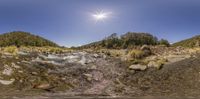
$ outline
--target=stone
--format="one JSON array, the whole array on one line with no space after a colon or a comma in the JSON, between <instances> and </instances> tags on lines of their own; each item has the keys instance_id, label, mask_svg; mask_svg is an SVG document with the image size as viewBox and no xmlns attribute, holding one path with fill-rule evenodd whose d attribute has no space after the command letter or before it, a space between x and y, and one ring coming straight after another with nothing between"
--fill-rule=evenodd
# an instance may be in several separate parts
<instances>
[{"instance_id":1,"label":"stone","mask_svg":"<svg viewBox=\"0 0 200 99\"><path fill-rule=\"evenodd\" d=\"M52 54L49 54L46 58L46 59L51 60L63 60L63 58Z\"/></svg>"},{"instance_id":2,"label":"stone","mask_svg":"<svg viewBox=\"0 0 200 99\"><path fill-rule=\"evenodd\" d=\"M139 70L143 71L147 69L147 66L145 65L136 64L134 65L129 66L129 69L135 70Z\"/></svg>"},{"instance_id":3,"label":"stone","mask_svg":"<svg viewBox=\"0 0 200 99\"><path fill-rule=\"evenodd\" d=\"M4 68L3 72L2 73L2 74L10 76L11 74L12 76L13 70L13 69L7 65L5 65Z\"/></svg>"},{"instance_id":4,"label":"stone","mask_svg":"<svg viewBox=\"0 0 200 99\"><path fill-rule=\"evenodd\" d=\"M39 74L37 72L32 72L31 74L35 75Z\"/></svg>"},{"instance_id":5,"label":"stone","mask_svg":"<svg viewBox=\"0 0 200 99\"><path fill-rule=\"evenodd\" d=\"M4 85L8 85L12 84L15 80L16 79L12 79L8 80L0 80L0 83Z\"/></svg>"},{"instance_id":6,"label":"stone","mask_svg":"<svg viewBox=\"0 0 200 99\"><path fill-rule=\"evenodd\" d=\"M101 57L97 54L92 55L96 58L100 58Z\"/></svg>"},{"instance_id":7,"label":"stone","mask_svg":"<svg viewBox=\"0 0 200 99\"><path fill-rule=\"evenodd\" d=\"M81 60L78 62L82 65L85 65L87 62L86 58L84 57L86 56L82 56Z\"/></svg>"},{"instance_id":8,"label":"stone","mask_svg":"<svg viewBox=\"0 0 200 99\"><path fill-rule=\"evenodd\" d=\"M80 57L78 56L72 55L68 55L70 56L63 57L63 59L68 61L69 63L73 63L78 61Z\"/></svg>"},{"instance_id":9,"label":"stone","mask_svg":"<svg viewBox=\"0 0 200 99\"><path fill-rule=\"evenodd\" d=\"M84 75L88 81L91 81L93 76L90 74L84 74Z\"/></svg>"},{"instance_id":10,"label":"stone","mask_svg":"<svg viewBox=\"0 0 200 99\"><path fill-rule=\"evenodd\" d=\"M28 55L30 54L22 51L18 51L20 52L17 52L17 54L22 55Z\"/></svg>"},{"instance_id":11,"label":"stone","mask_svg":"<svg viewBox=\"0 0 200 99\"><path fill-rule=\"evenodd\" d=\"M154 62L156 61L150 61L147 66L147 67L151 68L152 67L159 69L161 68L164 63L160 60L158 61Z\"/></svg>"},{"instance_id":12,"label":"stone","mask_svg":"<svg viewBox=\"0 0 200 99\"><path fill-rule=\"evenodd\" d=\"M43 89L49 89L50 88L50 84L46 83L45 84L41 84L37 86L36 87L36 88Z\"/></svg>"},{"instance_id":13,"label":"stone","mask_svg":"<svg viewBox=\"0 0 200 99\"><path fill-rule=\"evenodd\" d=\"M96 65L92 65L90 69L97 69L97 66Z\"/></svg>"}]
</instances>

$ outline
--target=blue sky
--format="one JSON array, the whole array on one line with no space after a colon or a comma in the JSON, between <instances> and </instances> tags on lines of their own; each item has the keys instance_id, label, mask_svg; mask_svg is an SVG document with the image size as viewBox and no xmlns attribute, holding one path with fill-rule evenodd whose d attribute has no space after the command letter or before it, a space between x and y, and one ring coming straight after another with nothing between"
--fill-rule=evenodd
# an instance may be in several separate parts
<instances>
[{"instance_id":1,"label":"blue sky","mask_svg":"<svg viewBox=\"0 0 200 99\"><path fill-rule=\"evenodd\" d=\"M198 0L0 0L0 33L15 31L27 31L46 38L51 40L61 45L66 46L75 46L89 43L91 42L100 40L113 33L123 34L129 31L138 32L147 32L153 34L159 38L163 38L167 39L171 42L174 42L200 34L200 1ZM101 10L107 13L107 12L112 13L103 21L96 22L92 16L95 12Z\"/></svg>"}]
</instances>

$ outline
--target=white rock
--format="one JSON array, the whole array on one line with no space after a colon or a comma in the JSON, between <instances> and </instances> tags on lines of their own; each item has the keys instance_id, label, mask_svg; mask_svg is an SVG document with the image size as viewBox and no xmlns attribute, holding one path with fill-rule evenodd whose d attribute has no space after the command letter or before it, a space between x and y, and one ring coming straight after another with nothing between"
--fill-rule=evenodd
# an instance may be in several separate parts
<instances>
[{"instance_id":1,"label":"white rock","mask_svg":"<svg viewBox=\"0 0 200 99\"><path fill-rule=\"evenodd\" d=\"M55 65L65 65L63 64L58 62L52 61L45 61L45 62Z\"/></svg>"},{"instance_id":2,"label":"white rock","mask_svg":"<svg viewBox=\"0 0 200 99\"><path fill-rule=\"evenodd\" d=\"M20 51L16 54L23 55L29 55L29 53L26 53L22 51Z\"/></svg>"},{"instance_id":3,"label":"white rock","mask_svg":"<svg viewBox=\"0 0 200 99\"><path fill-rule=\"evenodd\" d=\"M101 57L97 54L92 55L96 58L97 58Z\"/></svg>"},{"instance_id":4,"label":"white rock","mask_svg":"<svg viewBox=\"0 0 200 99\"><path fill-rule=\"evenodd\" d=\"M13 72L13 69L7 65L5 65L4 68L3 72L2 73L2 74L10 76Z\"/></svg>"},{"instance_id":5,"label":"white rock","mask_svg":"<svg viewBox=\"0 0 200 99\"><path fill-rule=\"evenodd\" d=\"M84 57L86 56L82 56L81 60L79 62L80 64L85 65L87 62L86 58Z\"/></svg>"},{"instance_id":6,"label":"white rock","mask_svg":"<svg viewBox=\"0 0 200 99\"><path fill-rule=\"evenodd\" d=\"M79 54L84 56L85 54L86 56L87 52L78 52Z\"/></svg>"},{"instance_id":7,"label":"white rock","mask_svg":"<svg viewBox=\"0 0 200 99\"><path fill-rule=\"evenodd\" d=\"M78 61L80 57L79 56L71 55L69 56L63 57L63 59L68 61L70 63L77 62Z\"/></svg>"},{"instance_id":8,"label":"white rock","mask_svg":"<svg viewBox=\"0 0 200 99\"><path fill-rule=\"evenodd\" d=\"M58 56L49 54L46 58L52 60L63 60L63 58Z\"/></svg>"},{"instance_id":9,"label":"white rock","mask_svg":"<svg viewBox=\"0 0 200 99\"><path fill-rule=\"evenodd\" d=\"M103 55L104 60L106 58L108 57L105 55Z\"/></svg>"},{"instance_id":10,"label":"white rock","mask_svg":"<svg viewBox=\"0 0 200 99\"><path fill-rule=\"evenodd\" d=\"M16 79L13 79L9 80L0 80L0 83L4 85L8 85L12 84L15 80Z\"/></svg>"}]
</instances>

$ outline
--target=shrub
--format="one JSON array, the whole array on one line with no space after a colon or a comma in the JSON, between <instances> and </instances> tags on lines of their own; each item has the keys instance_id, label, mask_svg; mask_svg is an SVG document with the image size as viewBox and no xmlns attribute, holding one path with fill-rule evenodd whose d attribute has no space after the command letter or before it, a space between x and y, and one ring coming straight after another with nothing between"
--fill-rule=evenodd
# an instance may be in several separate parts
<instances>
[{"instance_id":1,"label":"shrub","mask_svg":"<svg viewBox=\"0 0 200 99\"><path fill-rule=\"evenodd\" d=\"M64 51L60 48L54 47L49 47L48 50L49 48L49 52L54 53L60 53Z\"/></svg>"},{"instance_id":2,"label":"shrub","mask_svg":"<svg viewBox=\"0 0 200 99\"><path fill-rule=\"evenodd\" d=\"M5 52L13 54L17 54L18 50L19 49L15 46L8 46L10 47L6 47L2 50Z\"/></svg>"}]
</instances>

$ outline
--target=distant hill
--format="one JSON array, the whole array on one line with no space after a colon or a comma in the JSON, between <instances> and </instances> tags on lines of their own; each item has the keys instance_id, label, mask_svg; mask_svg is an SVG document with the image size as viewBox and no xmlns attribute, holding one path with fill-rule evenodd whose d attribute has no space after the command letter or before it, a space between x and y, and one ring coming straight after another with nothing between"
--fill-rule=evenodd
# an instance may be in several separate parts
<instances>
[{"instance_id":1,"label":"distant hill","mask_svg":"<svg viewBox=\"0 0 200 99\"><path fill-rule=\"evenodd\" d=\"M197 36L184 40L181 41L173 44L173 46L177 46L188 47L200 47L200 35Z\"/></svg>"},{"instance_id":2,"label":"distant hill","mask_svg":"<svg viewBox=\"0 0 200 99\"><path fill-rule=\"evenodd\" d=\"M143 33L131 32L127 32L127 33L118 37L116 33L114 33L104 39L100 41L94 42L83 46L80 48L100 48L117 49L121 49L132 48L136 46L149 45L165 45L169 46L170 45L168 41L163 39L159 40L154 36L149 33Z\"/></svg>"},{"instance_id":3,"label":"distant hill","mask_svg":"<svg viewBox=\"0 0 200 99\"><path fill-rule=\"evenodd\" d=\"M2 47L14 45L19 47L20 46L35 46L39 47L44 46L50 46L54 47L59 46L55 43L53 43L53 42L43 38L39 36L34 35L27 32L19 31L13 31L15 32L11 32L3 34L0 35L0 46Z\"/></svg>"}]
</instances>

